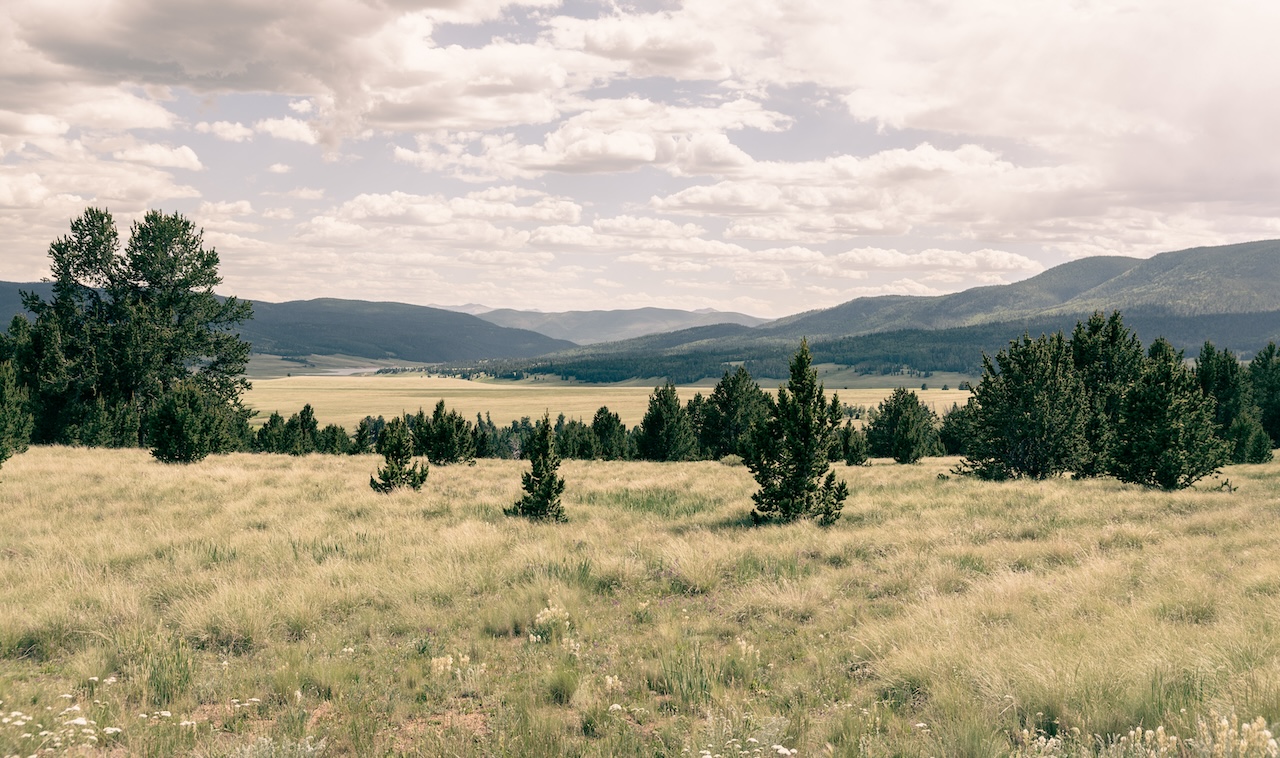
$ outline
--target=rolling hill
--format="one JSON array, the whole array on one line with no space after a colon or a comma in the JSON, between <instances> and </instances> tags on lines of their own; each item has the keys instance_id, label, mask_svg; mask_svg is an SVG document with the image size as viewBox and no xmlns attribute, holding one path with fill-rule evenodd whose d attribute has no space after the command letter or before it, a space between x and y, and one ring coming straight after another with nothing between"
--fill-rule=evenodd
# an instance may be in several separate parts
<instances>
[{"instance_id":1,"label":"rolling hill","mask_svg":"<svg viewBox=\"0 0 1280 758\"><path fill-rule=\"evenodd\" d=\"M254 319L241 325L240 335L252 344L254 352L287 355L344 355L377 359L394 359L427 363L503 358L526 358L576 346L572 343L526 330L503 327L464 313L407 304L334 299L318 299L280 303L254 301ZM19 290L34 291L49 299L49 283L0 283L0 315L5 324L22 309Z\"/></svg>"},{"instance_id":2,"label":"rolling hill","mask_svg":"<svg viewBox=\"0 0 1280 758\"><path fill-rule=\"evenodd\" d=\"M709 310L696 311L656 308L577 311L547 313L506 309L498 309L475 314L480 318L502 326L532 330L554 338L568 340L581 345L609 342L715 324L734 324L751 327L767 322L767 320L739 313Z\"/></svg>"}]
</instances>

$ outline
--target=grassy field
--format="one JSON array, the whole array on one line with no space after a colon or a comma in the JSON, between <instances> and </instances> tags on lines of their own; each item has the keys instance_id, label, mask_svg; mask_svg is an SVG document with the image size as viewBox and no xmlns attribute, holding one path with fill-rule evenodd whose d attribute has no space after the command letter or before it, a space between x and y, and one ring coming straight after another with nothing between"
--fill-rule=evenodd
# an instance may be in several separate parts
<instances>
[{"instance_id":1,"label":"grassy field","mask_svg":"<svg viewBox=\"0 0 1280 758\"><path fill-rule=\"evenodd\" d=\"M423 492L378 496L366 485L378 458L231 455L188 466L164 466L142 452L33 447L0 470L0 711L0 755L31 755L40 747L87 754L150 755L693 756L700 755L974 756L1091 754L1124 735L1105 755L1157 755L1132 742L1230 738L1211 712L1280 721L1280 464L1228 468L1233 493L1208 484L1169 494L1105 481L992 484L945 476L954 460L930 459L917 466L836 467L853 491L838 525L750 527L747 517L754 483L745 468L715 463L566 462L568 525L533 525L501 514L518 495L522 462L482 460L474 466L434 467ZM1269 755L1264 737L1249 755Z\"/></svg>"},{"instance_id":2,"label":"grassy field","mask_svg":"<svg viewBox=\"0 0 1280 758\"><path fill-rule=\"evenodd\" d=\"M628 427L641 422L654 386L646 384L625 386L573 384L549 381L491 382L432 377L422 374L363 376L298 376L254 381L252 390L245 395L245 402L260 413L255 422L262 423L273 410L287 417L310 402L320 423L340 423L350 432L365 415L390 417L424 408L429 413L439 399L471 420L477 412L490 413L496 424L505 425L524 416L537 417L546 409L553 419L560 413L589 422L602 404L619 414ZM876 405L893 390L886 388L840 389L835 385L827 385L848 405ZM916 384L916 393L940 414L956 402L963 404L970 393L953 389L920 391ZM697 391L709 396L713 386L679 387L680 399L687 402Z\"/></svg>"}]
</instances>

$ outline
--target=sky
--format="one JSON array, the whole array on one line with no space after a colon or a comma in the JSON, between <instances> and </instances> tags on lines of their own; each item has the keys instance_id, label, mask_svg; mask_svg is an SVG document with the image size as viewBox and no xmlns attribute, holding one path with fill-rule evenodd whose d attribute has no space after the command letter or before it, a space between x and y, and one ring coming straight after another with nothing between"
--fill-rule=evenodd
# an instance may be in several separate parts
<instances>
[{"instance_id":1,"label":"sky","mask_svg":"<svg viewBox=\"0 0 1280 758\"><path fill-rule=\"evenodd\" d=\"M698 0L625 3L588 0L58 0L6 0L0 7L0 280L33 281L48 275L47 248L87 206L109 208L123 232L148 209L182 212L198 224L221 258L222 293L272 301L332 297L557 311L643 307L712 308L774 317L880 294L932 295L1024 279L1060 263L1091 255L1149 256L1167 250L1280 237L1280 56L1274 54L1280 4L1260 0L1022 1L1016 0Z\"/></svg>"}]
</instances>

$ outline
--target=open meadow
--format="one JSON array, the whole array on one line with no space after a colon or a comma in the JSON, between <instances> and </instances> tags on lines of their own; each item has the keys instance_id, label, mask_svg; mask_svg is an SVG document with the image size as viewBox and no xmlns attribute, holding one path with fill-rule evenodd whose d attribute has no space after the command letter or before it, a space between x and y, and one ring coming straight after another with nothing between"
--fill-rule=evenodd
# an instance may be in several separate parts
<instances>
[{"instance_id":1,"label":"open meadow","mask_svg":"<svg viewBox=\"0 0 1280 758\"><path fill-rule=\"evenodd\" d=\"M920 465L835 466L852 491L837 525L750 526L752 479L745 467L719 463L565 462L567 524L534 525L501 512L518 497L525 462L492 460L432 469L424 491L377 495L367 485L379 457L220 455L189 466L162 465L144 451L36 447L6 462L0 480L5 522L0 545L0 755L31 755L40 747L114 755L328 755L609 756L778 755L917 756L1064 755L1140 726L1187 738L1211 712L1280 721L1280 464L1229 467L1230 492L1211 481L1171 494L1105 480L991 483L946 476L955 459L927 459ZM1107 755L1150 755L1127 743Z\"/></svg>"},{"instance_id":2,"label":"open meadow","mask_svg":"<svg viewBox=\"0 0 1280 758\"><path fill-rule=\"evenodd\" d=\"M524 417L539 417L545 409L554 421L558 414L590 422L598 408L606 404L629 427L641 422L654 386L650 384L607 385L568 384L557 381L528 381L514 382L474 381L408 373L388 375L343 376L300 376L254 380L252 389L244 395L245 404L259 411L255 423L261 423L275 410L286 418L311 403L320 424L335 423L343 425L349 432L367 415L391 417L423 408L429 413L439 399L471 421L477 413L489 413L500 427ZM893 388L844 388L828 383L828 392L836 392L846 405L874 406L891 393ZM970 392L953 389L920 390L918 382L913 387L922 400L940 415L954 403L965 404ZM685 403L698 392L709 396L714 386L678 387L680 399Z\"/></svg>"}]
</instances>

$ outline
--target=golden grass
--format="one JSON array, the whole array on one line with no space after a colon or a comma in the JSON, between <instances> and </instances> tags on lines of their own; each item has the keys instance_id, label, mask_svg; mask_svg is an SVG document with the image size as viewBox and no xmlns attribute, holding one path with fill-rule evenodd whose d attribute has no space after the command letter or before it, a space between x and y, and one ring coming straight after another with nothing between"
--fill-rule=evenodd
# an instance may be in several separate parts
<instances>
[{"instance_id":1,"label":"golden grass","mask_svg":"<svg viewBox=\"0 0 1280 758\"><path fill-rule=\"evenodd\" d=\"M365 415L390 417L422 408L429 413L439 399L444 399L448 407L473 420L476 413L490 413L495 423L504 426L522 417L538 418L546 411L554 419L560 413L589 422L599 407L606 405L630 427L641 422L653 387L643 386L581 385L552 382L486 382L427 376L423 373L348 377L312 376L254 380L252 389L244 397L246 404L259 411L259 423L276 410L287 418L310 402L320 423L339 423L351 431ZM970 393L957 390L932 389L916 393L940 415L955 402L963 404ZM845 404L874 406L891 393L892 388L864 389L835 390ZM679 387L679 397L685 402L698 392L708 396L713 387Z\"/></svg>"},{"instance_id":2,"label":"golden grass","mask_svg":"<svg viewBox=\"0 0 1280 758\"><path fill-rule=\"evenodd\" d=\"M301 754L321 742L330 755L619 755L776 754L775 743L807 755L962 755L1053 754L1030 743L1060 734L1082 747L1140 725L1190 737L1210 710L1280 720L1280 463L1228 469L1235 491L1156 492L1108 481L987 483L943 476L955 460L929 459L917 466L836 467L853 491L837 526L747 526L753 482L746 468L715 463L565 462L567 525L535 525L501 515L518 496L522 462L482 460L474 466L434 467L423 492L378 496L367 485L376 457L230 455L183 467L158 464L144 452L44 447L12 458L0 473L5 525L0 540L0 709L30 714L70 745L92 728L101 750L157 755ZM27 724L0 726L0 754L30 754L37 731Z\"/></svg>"}]
</instances>

